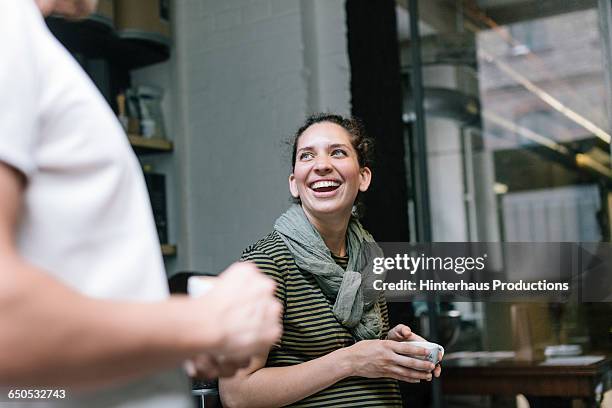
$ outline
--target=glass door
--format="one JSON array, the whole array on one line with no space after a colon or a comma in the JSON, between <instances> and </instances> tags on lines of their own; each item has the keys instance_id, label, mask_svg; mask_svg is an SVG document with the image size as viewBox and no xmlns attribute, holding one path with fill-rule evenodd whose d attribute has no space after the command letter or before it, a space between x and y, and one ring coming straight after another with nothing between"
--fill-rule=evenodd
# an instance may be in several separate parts
<instances>
[{"instance_id":1,"label":"glass door","mask_svg":"<svg viewBox=\"0 0 612 408\"><path fill-rule=\"evenodd\" d=\"M411 40L408 34L400 40L402 67L408 79L416 63L422 71L423 100L427 151L422 155L411 155L405 162L427 161L432 240L439 242L587 242L610 241L612 175L610 155L611 134L610 45L610 5L608 1L477 0L473 1L428 0L419 2L420 58L414 62L410 52ZM463 332L453 338L448 350L513 350L510 304L457 304L442 306L460 313ZM586 349L600 347L596 339L607 338L608 325L601 323L610 310L610 304L564 306L543 304L553 343L579 344ZM412 89L406 85L404 121L409 131L416 120Z\"/></svg>"}]
</instances>

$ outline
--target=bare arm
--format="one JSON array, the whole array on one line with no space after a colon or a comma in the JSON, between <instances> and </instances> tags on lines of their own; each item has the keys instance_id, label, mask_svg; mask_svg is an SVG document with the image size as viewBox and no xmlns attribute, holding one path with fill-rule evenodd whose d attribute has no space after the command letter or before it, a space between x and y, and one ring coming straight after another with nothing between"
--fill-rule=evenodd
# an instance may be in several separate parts
<instances>
[{"instance_id":1,"label":"bare arm","mask_svg":"<svg viewBox=\"0 0 612 408\"><path fill-rule=\"evenodd\" d=\"M430 371L434 368L431 363L411 358L406 355L426 355L426 350L403 343L387 340L365 340L304 363L285 367L264 367L267 355L258 356L247 369L239 371L234 378L220 380L220 393L224 406L228 408L245 407L279 407L301 400L326 388L347 377L358 376L373 378L387 377L410 382L432 379Z\"/></svg>"},{"instance_id":2,"label":"bare arm","mask_svg":"<svg viewBox=\"0 0 612 408\"><path fill-rule=\"evenodd\" d=\"M178 314L188 306L186 300L176 299L154 304L119 303L93 300L83 296L61 284L46 273L28 264L18 254L13 241L22 201L23 181L18 172L0 163L0 264L0 384L23 385L27 384L88 386L111 381L119 381L145 374L164 367L177 364L195 351L187 340L187 323ZM209 347L219 340L211 335Z\"/></svg>"},{"instance_id":3,"label":"bare arm","mask_svg":"<svg viewBox=\"0 0 612 408\"><path fill-rule=\"evenodd\" d=\"M0 385L67 385L86 388L133 379L167 367L176 366L185 359L200 353L221 353L252 354L268 348L281 334L277 323L280 307L273 298L274 284L267 279L262 278L253 266L233 266L224 278L218 278L211 295L198 299L176 297L156 303L116 302L91 299L80 294L62 284L45 272L29 264L18 254L14 239L21 208L24 184L21 174L0 162ZM252 283L240 292L237 287L245 278ZM245 328L242 317L251 316ZM239 308L249 303L248 310ZM204 309L208 313L196 313ZM259 287L254 292L252 285Z\"/></svg>"},{"instance_id":4,"label":"bare arm","mask_svg":"<svg viewBox=\"0 0 612 408\"><path fill-rule=\"evenodd\" d=\"M280 407L303 399L334 384L349 375L350 369L348 365L341 355L341 349L319 358L297 365L285 367L264 367L268 354L254 358L252 364L244 370L240 370L234 377L227 379L220 379L219 384L223 405L228 408L245 407Z\"/></svg>"}]
</instances>

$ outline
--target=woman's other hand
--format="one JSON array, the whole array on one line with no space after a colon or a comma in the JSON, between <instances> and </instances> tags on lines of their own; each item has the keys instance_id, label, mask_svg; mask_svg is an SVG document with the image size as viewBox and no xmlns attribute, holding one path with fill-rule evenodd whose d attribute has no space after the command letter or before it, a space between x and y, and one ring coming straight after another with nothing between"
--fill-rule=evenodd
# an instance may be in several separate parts
<instances>
[{"instance_id":1,"label":"woman's other hand","mask_svg":"<svg viewBox=\"0 0 612 408\"><path fill-rule=\"evenodd\" d=\"M409 327L403 324L398 324L390 330L387 335L387 340L400 341L427 341L422 337L413 332Z\"/></svg>"},{"instance_id":2,"label":"woman's other hand","mask_svg":"<svg viewBox=\"0 0 612 408\"><path fill-rule=\"evenodd\" d=\"M392 378L403 381L416 383L422 380L431 381L434 365L427 361L417 359L413 356L426 356L428 351L420 347L413 346L408 343L388 340L364 340L342 350L346 353L350 368L351 376L359 376L369 378Z\"/></svg>"}]
</instances>

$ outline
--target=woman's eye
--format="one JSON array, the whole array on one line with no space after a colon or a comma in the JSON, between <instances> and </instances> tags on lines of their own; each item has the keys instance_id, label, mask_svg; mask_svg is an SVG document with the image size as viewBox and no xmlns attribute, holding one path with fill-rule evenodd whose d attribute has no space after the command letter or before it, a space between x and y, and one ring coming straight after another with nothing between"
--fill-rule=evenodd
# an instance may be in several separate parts
<instances>
[{"instance_id":1,"label":"woman's eye","mask_svg":"<svg viewBox=\"0 0 612 408\"><path fill-rule=\"evenodd\" d=\"M314 157L312 153L310 152L304 152L299 155L300 160L309 160L313 158Z\"/></svg>"},{"instance_id":2,"label":"woman's eye","mask_svg":"<svg viewBox=\"0 0 612 408\"><path fill-rule=\"evenodd\" d=\"M336 149L334 150L333 150L331 155L334 156L343 156L341 157L347 156L347 152L341 149Z\"/></svg>"}]
</instances>

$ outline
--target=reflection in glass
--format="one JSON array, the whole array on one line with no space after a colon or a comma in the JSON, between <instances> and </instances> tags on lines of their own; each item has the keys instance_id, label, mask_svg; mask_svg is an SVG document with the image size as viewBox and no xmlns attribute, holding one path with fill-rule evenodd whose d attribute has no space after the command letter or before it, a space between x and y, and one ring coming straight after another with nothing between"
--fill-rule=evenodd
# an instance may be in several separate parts
<instances>
[{"instance_id":1,"label":"reflection in glass","mask_svg":"<svg viewBox=\"0 0 612 408\"><path fill-rule=\"evenodd\" d=\"M497 0L458 1L420 1L423 84L425 97L427 153L433 241L535 242L582 241L609 241L612 174L610 156L610 90L604 85L609 82L610 52L606 48L603 18L597 1L553 1ZM457 349L511 350L513 346L509 311L506 305L454 304L461 314L464 327L478 328L481 338L459 338L453 346ZM610 305L602 305L597 313L584 312L590 305L570 306L544 305L548 312L545 321L553 324L551 344L565 342L582 345L586 350L602 346L600 320ZM404 119L408 132L414 119L409 81L411 66L408 30L400 30L401 55L405 80ZM419 159L414 153L406 159L410 164ZM513 275L513 269L505 262L507 275ZM399 0L400 11L405 3Z\"/></svg>"}]
</instances>

